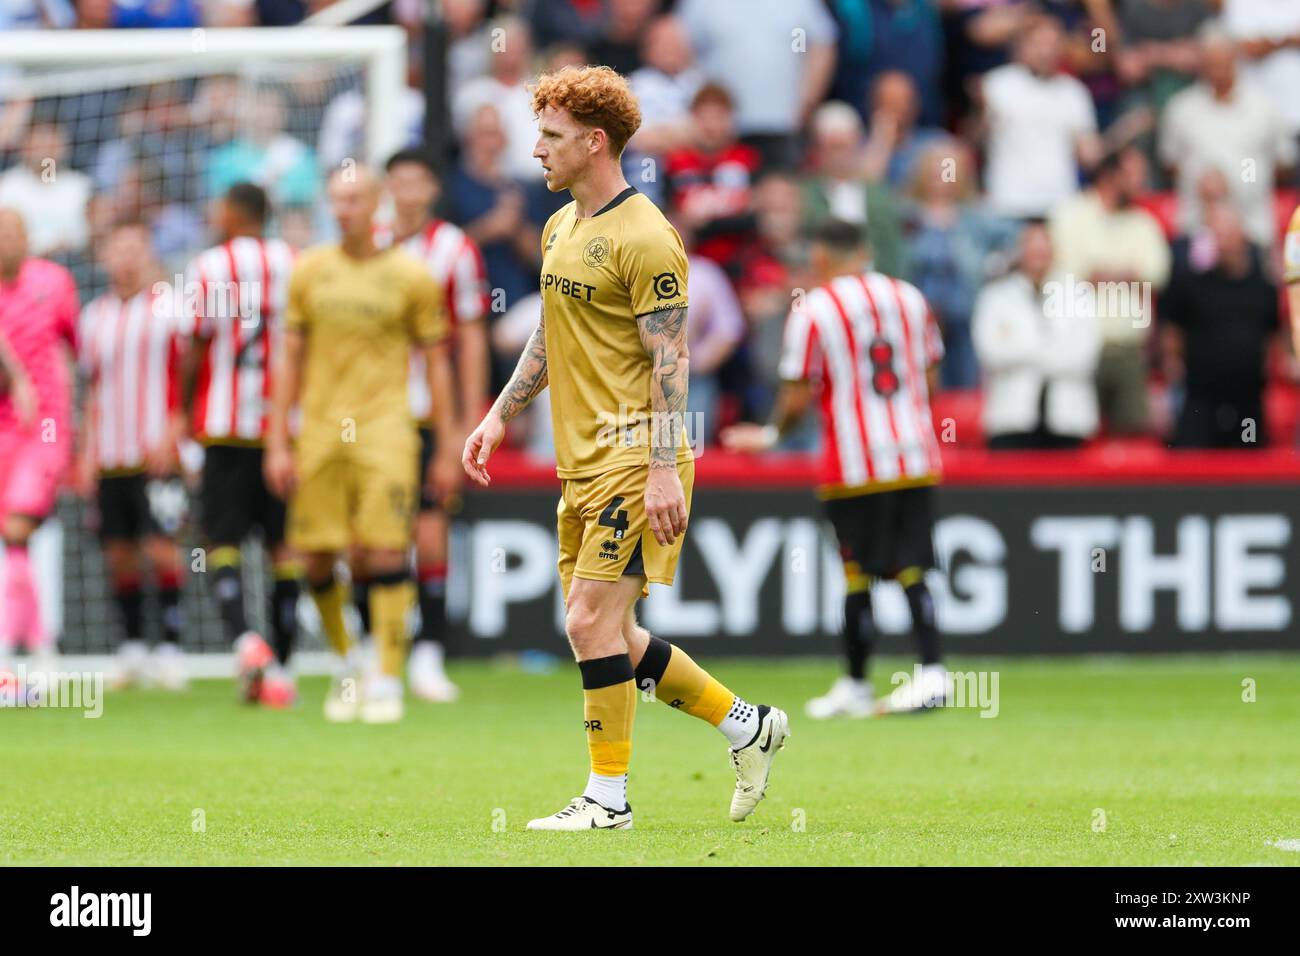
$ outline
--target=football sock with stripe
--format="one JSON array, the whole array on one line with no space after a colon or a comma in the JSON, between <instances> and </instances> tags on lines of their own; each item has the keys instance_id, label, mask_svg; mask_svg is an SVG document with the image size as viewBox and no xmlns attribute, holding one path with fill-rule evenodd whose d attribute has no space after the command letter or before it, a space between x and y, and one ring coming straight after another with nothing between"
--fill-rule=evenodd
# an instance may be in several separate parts
<instances>
[{"instance_id":1,"label":"football sock with stripe","mask_svg":"<svg viewBox=\"0 0 1300 956\"><path fill-rule=\"evenodd\" d=\"M288 663L297 639L297 609L300 591L299 580L302 568L297 561L276 564L274 568L274 584L270 597L269 618L272 624L273 649L279 662L283 665Z\"/></svg>"},{"instance_id":2,"label":"football sock with stripe","mask_svg":"<svg viewBox=\"0 0 1300 956\"><path fill-rule=\"evenodd\" d=\"M401 677L407 649L407 618L414 601L413 587L408 570L372 575L369 586L369 602L372 631L378 654L379 670L382 675Z\"/></svg>"},{"instance_id":3,"label":"football sock with stripe","mask_svg":"<svg viewBox=\"0 0 1300 956\"><path fill-rule=\"evenodd\" d=\"M160 608L163 641L175 645L179 644L183 623L183 617L181 607L181 583L177 570L169 568L160 572L157 581L157 596Z\"/></svg>"},{"instance_id":4,"label":"football sock with stripe","mask_svg":"<svg viewBox=\"0 0 1300 956\"><path fill-rule=\"evenodd\" d=\"M332 650L341 657L346 657L350 649L351 641L344 621L343 608L346 596L343 584L332 575L320 581L309 581L309 589L320 618L323 632Z\"/></svg>"},{"instance_id":5,"label":"football sock with stripe","mask_svg":"<svg viewBox=\"0 0 1300 956\"><path fill-rule=\"evenodd\" d=\"M938 664L941 660L940 638L936 624L932 597L925 582L922 580L905 587L905 595L908 602L922 665Z\"/></svg>"},{"instance_id":6,"label":"football sock with stripe","mask_svg":"<svg viewBox=\"0 0 1300 956\"><path fill-rule=\"evenodd\" d=\"M231 546L219 546L211 549L208 561L213 577L213 592L226 632L227 639L232 642L249 629L245 612L239 548Z\"/></svg>"},{"instance_id":7,"label":"football sock with stripe","mask_svg":"<svg viewBox=\"0 0 1300 956\"><path fill-rule=\"evenodd\" d=\"M652 690L658 699L674 708L706 721L719 729L735 749L747 746L757 734L761 719L756 708L729 690L698 665L680 648L651 634L646 651L636 669L636 683L644 690Z\"/></svg>"},{"instance_id":8,"label":"football sock with stripe","mask_svg":"<svg viewBox=\"0 0 1300 956\"><path fill-rule=\"evenodd\" d=\"M631 660L628 654L617 655L578 662L582 678L584 695L584 724L589 748L591 773L584 795L610 810L623 810L627 805L626 794L627 774L630 761L632 731L636 704L636 688Z\"/></svg>"},{"instance_id":9,"label":"football sock with stripe","mask_svg":"<svg viewBox=\"0 0 1300 956\"><path fill-rule=\"evenodd\" d=\"M872 577L862 572L855 561L845 561L843 565L846 591L844 601L844 618L842 636L847 663L847 676L858 681L865 681L874 628L871 595Z\"/></svg>"}]
</instances>

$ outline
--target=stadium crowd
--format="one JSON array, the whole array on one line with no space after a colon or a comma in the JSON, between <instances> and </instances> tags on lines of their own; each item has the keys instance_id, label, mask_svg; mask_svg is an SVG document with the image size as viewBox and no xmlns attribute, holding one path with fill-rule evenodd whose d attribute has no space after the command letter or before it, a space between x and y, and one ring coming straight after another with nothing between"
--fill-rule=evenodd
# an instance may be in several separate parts
<instances>
[{"instance_id":1,"label":"stadium crowd","mask_svg":"<svg viewBox=\"0 0 1300 956\"><path fill-rule=\"evenodd\" d=\"M537 134L526 87L537 72L570 63L605 63L629 76L644 118L624 157L628 179L667 211L691 253L691 411L702 412L709 442L729 422L766 419L775 390L782 321L807 278L807 235L828 216L861 225L880 271L911 280L926 296L946 339L938 406L969 426L957 439L1013 448L1070 447L1102 435L1154 436L1187 447L1252 447L1293 437L1268 428L1270 384L1293 381L1297 364L1282 332L1281 247L1292 208L1300 112L1300 4L1227 0L443 0L455 151L443 172L439 210L479 245L493 296L490 324L494 386L503 382L536 321L540 227L566 196L548 194L531 151ZM162 275L171 275L208 242L206 203L243 179L265 186L278 212L277 233L299 249L329 237L322 196L325 173L359 150L366 105L355 84L255 84L229 75L53 98L0 93L0 203L26 212L32 252L70 265L86 302L105 285L96 251L115 223L145 219ZM10 0L0 6L0 30L293 25L331 4L296 0ZM399 111L413 145L422 136L424 96L420 35L425 4L394 0L356 22L395 22L410 31L412 70ZM540 405L517 440L546 454L549 413ZM806 449L816 432L805 428L786 445Z\"/></svg>"}]
</instances>

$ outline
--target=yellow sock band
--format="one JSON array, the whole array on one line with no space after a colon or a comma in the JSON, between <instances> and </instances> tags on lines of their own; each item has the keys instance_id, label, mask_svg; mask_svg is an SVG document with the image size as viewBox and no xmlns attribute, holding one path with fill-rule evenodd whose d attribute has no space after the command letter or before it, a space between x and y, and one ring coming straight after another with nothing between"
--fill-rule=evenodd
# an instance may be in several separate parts
<instances>
[{"instance_id":1,"label":"yellow sock band","mask_svg":"<svg viewBox=\"0 0 1300 956\"><path fill-rule=\"evenodd\" d=\"M912 566L901 570L895 577L902 588L906 588L923 581L925 572L922 567Z\"/></svg>"},{"instance_id":2,"label":"yellow sock band","mask_svg":"<svg viewBox=\"0 0 1300 956\"><path fill-rule=\"evenodd\" d=\"M605 776L617 776L627 773L630 761L632 729L635 717L636 689L631 661L626 653L609 657L578 662L583 679L584 709L584 726L587 737L592 772Z\"/></svg>"},{"instance_id":3,"label":"yellow sock band","mask_svg":"<svg viewBox=\"0 0 1300 956\"><path fill-rule=\"evenodd\" d=\"M208 552L208 564L214 568L237 566L241 563L241 553L238 547L225 545L213 548Z\"/></svg>"}]
</instances>

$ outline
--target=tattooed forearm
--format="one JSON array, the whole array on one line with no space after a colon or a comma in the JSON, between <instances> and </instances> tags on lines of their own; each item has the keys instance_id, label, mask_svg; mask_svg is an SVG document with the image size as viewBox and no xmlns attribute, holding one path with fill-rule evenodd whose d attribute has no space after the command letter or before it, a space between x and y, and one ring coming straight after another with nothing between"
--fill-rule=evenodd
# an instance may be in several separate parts
<instances>
[{"instance_id":1,"label":"tattooed forearm","mask_svg":"<svg viewBox=\"0 0 1300 956\"><path fill-rule=\"evenodd\" d=\"M643 347L651 359L651 404L652 416L650 465L675 467L677 451L682 442L689 378L689 355L687 343L686 309L679 308L653 312L638 317L638 327Z\"/></svg>"},{"instance_id":2,"label":"tattooed forearm","mask_svg":"<svg viewBox=\"0 0 1300 956\"><path fill-rule=\"evenodd\" d=\"M493 409L503 423L508 422L517 415L547 386L548 380L545 338L545 318L543 313L518 362L514 373L494 404Z\"/></svg>"}]
</instances>

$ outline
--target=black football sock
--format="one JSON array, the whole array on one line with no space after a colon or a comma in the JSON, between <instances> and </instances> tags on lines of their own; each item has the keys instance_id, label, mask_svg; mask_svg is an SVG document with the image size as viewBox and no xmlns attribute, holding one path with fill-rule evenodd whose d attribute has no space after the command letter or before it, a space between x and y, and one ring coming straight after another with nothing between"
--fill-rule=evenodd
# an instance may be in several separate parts
<instances>
[{"instance_id":1,"label":"black football sock","mask_svg":"<svg viewBox=\"0 0 1300 956\"><path fill-rule=\"evenodd\" d=\"M139 641L143 639L143 603L139 578L124 578L113 582L113 597L118 610L125 638L129 641Z\"/></svg>"},{"instance_id":2,"label":"black football sock","mask_svg":"<svg viewBox=\"0 0 1300 956\"><path fill-rule=\"evenodd\" d=\"M874 627L870 590L869 586L846 594L844 605L843 641L847 664L848 676L857 681L865 680Z\"/></svg>"},{"instance_id":3,"label":"black football sock","mask_svg":"<svg viewBox=\"0 0 1300 956\"><path fill-rule=\"evenodd\" d=\"M359 616L361 637L370 637L372 627L370 601L370 593L371 583L369 578L354 577L352 584L352 594L353 602Z\"/></svg>"},{"instance_id":4,"label":"black football sock","mask_svg":"<svg viewBox=\"0 0 1300 956\"><path fill-rule=\"evenodd\" d=\"M415 637L416 641L439 642L446 646L446 564L421 567L418 571L418 598L421 620L421 626Z\"/></svg>"},{"instance_id":5,"label":"black football sock","mask_svg":"<svg viewBox=\"0 0 1300 956\"><path fill-rule=\"evenodd\" d=\"M941 660L940 638L936 625L932 596L924 582L919 582L908 586L905 590L922 665L938 664Z\"/></svg>"},{"instance_id":6,"label":"black football sock","mask_svg":"<svg viewBox=\"0 0 1300 956\"><path fill-rule=\"evenodd\" d=\"M275 579L270 599L269 618L272 624L273 649L280 664L285 666L291 657L297 637L297 610L300 591L299 580L300 567L296 563L275 566Z\"/></svg>"},{"instance_id":7,"label":"black football sock","mask_svg":"<svg viewBox=\"0 0 1300 956\"><path fill-rule=\"evenodd\" d=\"M181 590L179 577L174 570L168 570L159 574L157 595L161 613L162 633L163 642L179 645L183 624L183 617L181 607Z\"/></svg>"},{"instance_id":8,"label":"black football sock","mask_svg":"<svg viewBox=\"0 0 1300 956\"><path fill-rule=\"evenodd\" d=\"M226 632L227 640L232 642L249 630L245 611L239 549L232 546L213 548L208 562L213 566L213 591Z\"/></svg>"}]
</instances>

